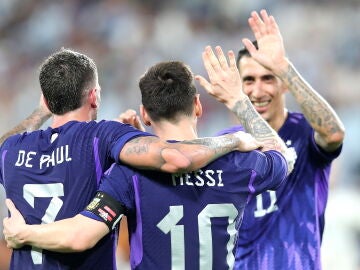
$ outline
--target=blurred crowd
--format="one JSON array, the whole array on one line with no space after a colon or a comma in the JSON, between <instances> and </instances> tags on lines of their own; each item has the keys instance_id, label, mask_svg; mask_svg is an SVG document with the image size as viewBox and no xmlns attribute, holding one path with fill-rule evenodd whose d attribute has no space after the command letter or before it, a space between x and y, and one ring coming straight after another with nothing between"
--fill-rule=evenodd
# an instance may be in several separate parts
<instances>
[{"instance_id":1,"label":"blurred crowd","mask_svg":"<svg viewBox=\"0 0 360 270\"><path fill-rule=\"evenodd\" d=\"M360 198L360 153L357 141L360 136L360 77L360 15L360 0L320 0L316 1L254 0L250 1L232 0L166 0L101 0L1 0L0 8L0 134L4 133L32 111L38 102L40 93L38 78L38 66L49 54L63 47L70 48L85 53L94 59L99 69L99 79L102 89L102 105L99 118L112 119L127 108L139 109L140 99L137 81L148 67L158 61L179 60L189 64L195 74L205 74L200 54L206 45L220 45L226 50L237 50L242 47L241 38L246 37L252 38L247 22L250 11L264 8L276 18L282 32L288 56L310 84L330 102L345 123L346 135L343 152L333 166L331 188L324 240L324 269L360 270L360 215L356 206ZM221 104L210 97L199 87L205 113L199 124L199 136L213 135L217 131L234 123L234 119ZM288 96L288 109L298 109ZM338 265L341 255L349 265Z\"/></svg>"}]
</instances>

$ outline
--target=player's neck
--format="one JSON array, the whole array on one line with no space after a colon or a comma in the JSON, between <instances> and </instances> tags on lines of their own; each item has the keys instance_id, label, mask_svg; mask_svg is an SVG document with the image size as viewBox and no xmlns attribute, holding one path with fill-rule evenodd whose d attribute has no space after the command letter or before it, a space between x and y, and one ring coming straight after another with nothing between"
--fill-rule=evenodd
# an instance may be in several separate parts
<instances>
[{"instance_id":1,"label":"player's neck","mask_svg":"<svg viewBox=\"0 0 360 270\"><path fill-rule=\"evenodd\" d=\"M66 113L63 115L54 115L53 120L51 126L52 128L56 128L61 126L71 121L87 122L93 120L94 120L94 115L93 117L94 112L82 107L76 110Z\"/></svg>"},{"instance_id":2,"label":"player's neck","mask_svg":"<svg viewBox=\"0 0 360 270\"><path fill-rule=\"evenodd\" d=\"M282 112L278 114L278 117L274 117L271 121L267 121L272 128L273 128L277 133L284 124L288 115L288 111L285 107Z\"/></svg>"},{"instance_id":3,"label":"player's neck","mask_svg":"<svg viewBox=\"0 0 360 270\"><path fill-rule=\"evenodd\" d=\"M190 140L195 139L199 136L197 136L196 123L190 120L183 120L176 123L172 123L167 121L162 121L155 123L152 124L152 126L154 133L162 139L167 140Z\"/></svg>"}]
</instances>

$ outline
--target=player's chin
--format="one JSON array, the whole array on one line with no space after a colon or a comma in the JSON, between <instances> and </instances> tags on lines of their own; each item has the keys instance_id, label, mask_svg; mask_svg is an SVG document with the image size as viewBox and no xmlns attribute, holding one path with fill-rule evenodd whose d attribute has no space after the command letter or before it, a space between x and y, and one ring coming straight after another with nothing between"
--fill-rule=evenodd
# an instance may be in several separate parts
<instances>
[{"instance_id":1,"label":"player's chin","mask_svg":"<svg viewBox=\"0 0 360 270\"><path fill-rule=\"evenodd\" d=\"M270 110L264 109L257 111L263 119L267 121L268 123L271 118L271 115Z\"/></svg>"},{"instance_id":2,"label":"player's chin","mask_svg":"<svg viewBox=\"0 0 360 270\"><path fill-rule=\"evenodd\" d=\"M268 108L269 110L268 106L264 107L255 107L256 111L260 114L262 118L267 119L269 115L269 111Z\"/></svg>"}]
</instances>

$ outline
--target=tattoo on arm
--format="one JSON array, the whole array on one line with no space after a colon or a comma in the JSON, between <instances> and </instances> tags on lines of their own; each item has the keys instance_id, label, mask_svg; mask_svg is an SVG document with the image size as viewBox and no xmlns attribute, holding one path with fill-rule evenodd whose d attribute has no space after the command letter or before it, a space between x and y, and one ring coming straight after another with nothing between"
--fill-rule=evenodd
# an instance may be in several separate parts
<instances>
[{"instance_id":1,"label":"tattoo on arm","mask_svg":"<svg viewBox=\"0 0 360 270\"><path fill-rule=\"evenodd\" d=\"M236 150L240 142L240 138L239 138L233 134L229 134L217 137L209 137L183 141L176 143L167 143L162 141L157 137L142 137L134 138L125 145L121 155L121 160L126 163L140 168L155 169L160 169L166 171L191 171L202 167L217 158L234 150Z\"/></svg>"},{"instance_id":2,"label":"tattoo on arm","mask_svg":"<svg viewBox=\"0 0 360 270\"><path fill-rule=\"evenodd\" d=\"M126 144L127 146L125 153L125 154L129 155L134 154L139 154L148 153L149 151L149 146L152 142L157 141L158 141L158 138L154 137L140 137L130 140L132 141Z\"/></svg>"},{"instance_id":3,"label":"tattoo on arm","mask_svg":"<svg viewBox=\"0 0 360 270\"><path fill-rule=\"evenodd\" d=\"M271 150L275 150L281 152L284 156L287 162L288 166L288 174L292 171L295 162L293 156L287 155L288 149L283 141L279 136L275 130L267 123L255 109L248 98L237 101L232 110L235 114L247 132L263 143L263 151Z\"/></svg>"},{"instance_id":4,"label":"tattoo on arm","mask_svg":"<svg viewBox=\"0 0 360 270\"><path fill-rule=\"evenodd\" d=\"M29 116L16 126L2 136L1 136L0 140L0 144L1 144L9 137L15 134L18 134L27 131L32 131L37 129L40 128L43 123L50 118L51 115L47 113L43 113L45 112L39 108L38 108L33 111L31 115Z\"/></svg>"},{"instance_id":5,"label":"tattoo on arm","mask_svg":"<svg viewBox=\"0 0 360 270\"><path fill-rule=\"evenodd\" d=\"M178 143L170 144L169 145L165 144L162 148L159 148L159 151L163 150L167 148L175 148L179 149L183 145L197 145L201 149L207 149L213 151L215 155L219 154L220 156L224 154L234 150L237 145L238 141L234 137L232 134L227 134L222 136L216 137L210 137L200 138L192 140L185 140ZM131 140L127 145L125 153L130 155L131 154L141 154L149 152L150 145L153 143L158 143L159 139L160 138L148 136L150 137L139 137Z\"/></svg>"},{"instance_id":6,"label":"tattoo on arm","mask_svg":"<svg viewBox=\"0 0 360 270\"><path fill-rule=\"evenodd\" d=\"M236 142L234 140L234 136L231 134L221 136L217 137L212 137L200 138L192 140L186 140L181 142L184 144L190 144L195 145L204 146L214 153L214 159L218 158L226 153L233 151L236 146Z\"/></svg>"},{"instance_id":7,"label":"tattoo on arm","mask_svg":"<svg viewBox=\"0 0 360 270\"><path fill-rule=\"evenodd\" d=\"M256 139L264 144L263 150L276 150L282 152L286 151L286 146L278 135L270 126L259 114L255 109L248 98L237 102L236 102L232 110L235 114L240 122L248 133L255 137Z\"/></svg>"},{"instance_id":8,"label":"tattoo on arm","mask_svg":"<svg viewBox=\"0 0 360 270\"><path fill-rule=\"evenodd\" d=\"M243 101L239 101L234 105L233 111L239 120L242 125L244 126L245 130L255 137L258 141L264 141L274 137L274 131L260 115L256 111L248 98Z\"/></svg>"},{"instance_id":9,"label":"tattoo on arm","mask_svg":"<svg viewBox=\"0 0 360 270\"><path fill-rule=\"evenodd\" d=\"M344 131L343 130L343 125L335 112L325 99L314 90L300 75L291 64L289 66L288 72L282 76L284 81L288 86L290 91L294 96L300 106L303 113L306 118L314 129L321 134L329 135Z\"/></svg>"}]
</instances>

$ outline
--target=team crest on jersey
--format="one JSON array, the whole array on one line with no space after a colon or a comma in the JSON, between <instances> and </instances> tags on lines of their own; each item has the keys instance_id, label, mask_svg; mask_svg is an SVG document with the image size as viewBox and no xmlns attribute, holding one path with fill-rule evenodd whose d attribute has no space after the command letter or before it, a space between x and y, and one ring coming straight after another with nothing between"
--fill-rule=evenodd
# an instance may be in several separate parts
<instances>
[{"instance_id":1,"label":"team crest on jersey","mask_svg":"<svg viewBox=\"0 0 360 270\"><path fill-rule=\"evenodd\" d=\"M87 207L86 209L89 211L94 210L99 204L100 199L98 198L94 198L91 202Z\"/></svg>"}]
</instances>

